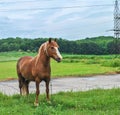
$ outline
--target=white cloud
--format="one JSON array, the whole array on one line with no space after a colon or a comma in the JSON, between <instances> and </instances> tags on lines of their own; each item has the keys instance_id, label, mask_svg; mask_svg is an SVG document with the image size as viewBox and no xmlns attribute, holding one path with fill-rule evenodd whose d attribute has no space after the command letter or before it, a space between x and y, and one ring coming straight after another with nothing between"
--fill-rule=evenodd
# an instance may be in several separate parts
<instances>
[{"instance_id":1,"label":"white cloud","mask_svg":"<svg viewBox=\"0 0 120 115\"><path fill-rule=\"evenodd\" d=\"M55 0L13 0L1 0L0 3L0 21L1 33L2 33L0 37L7 37L11 36L16 37L14 36L27 37L33 37L31 38L40 37L62 37L68 39L76 39L83 38L91 36L98 36L102 35L101 33L108 35L111 35L109 33L105 33L105 29L106 30L112 29L113 25L113 6L96 7L93 5L112 4L113 4L113 1L107 0L106 1L102 0L91 0L62 0L61 1ZM48 8L63 7L70 7L73 6L84 6L80 8L72 8L54 9L50 9ZM40 8L46 8L41 10Z\"/></svg>"}]
</instances>

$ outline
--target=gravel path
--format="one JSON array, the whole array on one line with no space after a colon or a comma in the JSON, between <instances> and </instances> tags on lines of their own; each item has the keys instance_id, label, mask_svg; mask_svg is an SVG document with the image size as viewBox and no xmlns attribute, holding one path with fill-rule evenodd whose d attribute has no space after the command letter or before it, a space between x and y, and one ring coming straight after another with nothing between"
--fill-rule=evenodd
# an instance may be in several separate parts
<instances>
[{"instance_id":1,"label":"gravel path","mask_svg":"<svg viewBox=\"0 0 120 115\"><path fill-rule=\"evenodd\" d=\"M120 74L116 74L118 75L100 75L92 77L82 77L68 78L52 79L50 83L50 92L51 94L56 93L62 91L83 91L99 88L107 89L116 88L120 87ZM10 81L4 81L0 82L0 92L1 92L8 95L19 94L18 81L16 80L12 80ZM35 83L33 82L31 82L29 87L30 93L35 93ZM43 82L41 82L40 87L40 93L45 93L45 83Z\"/></svg>"}]
</instances>

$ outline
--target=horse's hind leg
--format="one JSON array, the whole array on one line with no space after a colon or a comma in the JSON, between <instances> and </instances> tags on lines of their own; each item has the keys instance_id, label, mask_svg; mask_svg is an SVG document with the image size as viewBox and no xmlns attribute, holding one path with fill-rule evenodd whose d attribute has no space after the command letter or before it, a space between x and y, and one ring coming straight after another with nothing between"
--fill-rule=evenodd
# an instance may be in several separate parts
<instances>
[{"instance_id":1,"label":"horse's hind leg","mask_svg":"<svg viewBox=\"0 0 120 115\"><path fill-rule=\"evenodd\" d=\"M19 84L20 93L22 96L23 91L22 90L25 79L19 74L18 73L19 80L18 78Z\"/></svg>"},{"instance_id":2,"label":"horse's hind leg","mask_svg":"<svg viewBox=\"0 0 120 115\"><path fill-rule=\"evenodd\" d=\"M30 81L29 80L25 80L25 87L27 89L25 89L28 96L29 92L29 83Z\"/></svg>"},{"instance_id":3,"label":"horse's hind leg","mask_svg":"<svg viewBox=\"0 0 120 115\"><path fill-rule=\"evenodd\" d=\"M19 77L19 85L20 93L21 95L25 95L29 94L29 88L28 90L29 82L30 81L26 81L25 78L20 75L18 75Z\"/></svg>"},{"instance_id":4,"label":"horse's hind leg","mask_svg":"<svg viewBox=\"0 0 120 115\"><path fill-rule=\"evenodd\" d=\"M21 90L23 96L24 95L28 95L29 93L29 81L24 79Z\"/></svg>"}]
</instances>

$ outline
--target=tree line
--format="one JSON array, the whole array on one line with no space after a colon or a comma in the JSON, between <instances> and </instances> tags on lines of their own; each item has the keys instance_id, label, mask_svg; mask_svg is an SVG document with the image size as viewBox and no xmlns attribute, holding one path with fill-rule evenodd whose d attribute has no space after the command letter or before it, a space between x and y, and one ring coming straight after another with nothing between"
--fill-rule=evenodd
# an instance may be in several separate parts
<instances>
[{"instance_id":1,"label":"tree line","mask_svg":"<svg viewBox=\"0 0 120 115\"><path fill-rule=\"evenodd\" d=\"M58 39L57 40L60 47L60 49L59 49L62 53L79 54L94 54L98 55L105 54L120 54L120 39L116 39L110 36L104 37L106 36L98 36L100 37L89 38L77 40L72 41L60 38ZM32 39L16 37L17 38L12 38L0 39L0 52L15 51L30 51L34 52L38 51L39 48L41 44L48 40L48 38L38 38Z\"/></svg>"}]
</instances>

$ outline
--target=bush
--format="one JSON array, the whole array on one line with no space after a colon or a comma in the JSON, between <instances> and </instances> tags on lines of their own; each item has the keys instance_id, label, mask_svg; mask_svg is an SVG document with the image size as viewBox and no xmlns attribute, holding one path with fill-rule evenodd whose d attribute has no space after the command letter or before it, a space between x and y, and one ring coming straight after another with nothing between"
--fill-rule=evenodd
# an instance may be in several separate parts
<instances>
[{"instance_id":1,"label":"bush","mask_svg":"<svg viewBox=\"0 0 120 115\"><path fill-rule=\"evenodd\" d=\"M120 59L115 59L111 61L107 61L103 62L102 66L117 67L120 67Z\"/></svg>"}]
</instances>

